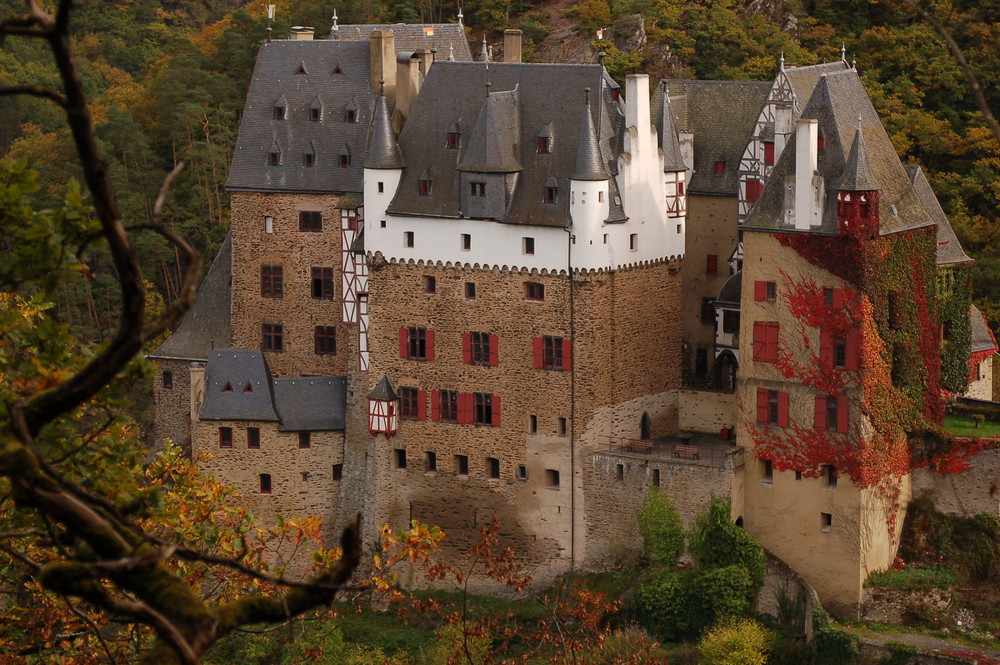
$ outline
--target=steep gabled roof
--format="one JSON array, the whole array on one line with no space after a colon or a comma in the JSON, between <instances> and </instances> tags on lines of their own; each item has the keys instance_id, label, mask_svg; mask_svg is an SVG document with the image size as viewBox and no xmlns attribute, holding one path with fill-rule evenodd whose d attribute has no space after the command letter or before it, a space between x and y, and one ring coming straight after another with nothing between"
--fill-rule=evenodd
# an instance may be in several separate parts
<instances>
[{"instance_id":1,"label":"steep gabled roof","mask_svg":"<svg viewBox=\"0 0 1000 665\"><path fill-rule=\"evenodd\" d=\"M666 84L677 130L692 132L694 136L694 169L688 180L687 191L692 194L700 194L736 196L738 192L739 162L771 86L769 82L705 81L667 80ZM664 85L656 86L651 103L656 118L662 113ZM726 163L723 174L715 174L715 164L718 160ZM658 123L657 129L663 137L662 125Z\"/></svg>"},{"instance_id":2,"label":"steep gabled roof","mask_svg":"<svg viewBox=\"0 0 1000 665\"><path fill-rule=\"evenodd\" d=\"M801 111L812 95L816 86L825 74L835 73L847 70L850 66L842 60L805 66L786 66L782 71L790 86Z\"/></svg>"},{"instance_id":3,"label":"steep gabled roof","mask_svg":"<svg viewBox=\"0 0 1000 665\"><path fill-rule=\"evenodd\" d=\"M922 169L916 165L909 164L904 167L925 209L937 225L937 265L949 265L967 263L972 263L973 259L965 253L936 196L932 190Z\"/></svg>"},{"instance_id":4,"label":"steep gabled roof","mask_svg":"<svg viewBox=\"0 0 1000 665\"><path fill-rule=\"evenodd\" d=\"M969 312L971 333L970 346L970 350L972 354L978 354L979 362L998 350L996 339L985 318L975 305L972 305Z\"/></svg>"},{"instance_id":5,"label":"steep gabled roof","mask_svg":"<svg viewBox=\"0 0 1000 665\"><path fill-rule=\"evenodd\" d=\"M322 193L362 192L363 159L355 159L345 168L341 168L336 156L346 143L360 148L365 145L376 98L369 90L370 67L368 42L316 40L291 40L266 43L261 46L248 93L227 184L228 190L245 191ZM276 146L281 152L281 165L269 166L268 154ZM303 157L312 144L316 157L313 166L306 166ZM279 99L284 103L284 119L275 119L275 106ZM318 102L321 107L321 119L317 122L311 119ZM346 122L348 108L353 105L355 122ZM295 74L301 64L308 74ZM337 63L344 73L333 74Z\"/></svg>"},{"instance_id":6,"label":"steep gabled roof","mask_svg":"<svg viewBox=\"0 0 1000 665\"><path fill-rule=\"evenodd\" d=\"M659 146L663 153L664 161L664 172L675 172L688 170L683 160L674 113L669 102L669 89L666 89L667 81L661 82L660 88L665 90L666 94L660 94L653 107L653 118L658 134Z\"/></svg>"},{"instance_id":7,"label":"steep gabled roof","mask_svg":"<svg viewBox=\"0 0 1000 665\"><path fill-rule=\"evenodd\" d=\"M520 112L516 85L513 90L501 91L486 95L476 122L469 134L458 168L462 171L501 173L519 172L521 168L517 154L520 141Z\"/></svg>"},{"instance_id":8,"label":"steep gabled roof","mask_svg":"<svg viewBox=\"0 0 1000 665\"><path fill-rule=\"evenodd\" d=\"M205 361L214 347L228 347L231 341L230 316L232 241L231 232L223 243L199 289L196 300L176 331L148 357L155 359Z\"/></svg>"},{"instance_id":9,"label":"steep gabled roof","mask_svg":"<svg viewBox=\"0 0 1000 665\"><path fill-rule=\"evenodd\" d=\"M274 400L280 419L279 431L340 431L345 429L346 397L346 377L307 377L274 379Z\"/></svg>"},{"instance_id":10,"label":"steep gabled roof","mask_svg":"<svg viewBox=\"0 0 1000 665\"><path fill-rule=\"evenodd\" d=\"M480 152L481 124L470 127L470 120L494 112L497 125L510 127L510 131L490 138L508 141L520 137L516 144L504 145L503 169L520 167L510 204L501 222L561 227L569 224L569 196L559 196L556 204L543 203L543 186L552 179L566 189L575 170L583 113L566 109L584 102L586 88L591 88L591 109L598 134L601 160L612 177L610 184L611 210L608 221L624 219L614 177L621 148L624 118L619 101L613 101L603 68L598 65L495 63L489 64L439 61L431 68L398 140L406 167L388 213L400 215L457 218L461 216L460 171L475 166L492 167L490 160L483 161ZM458 149L448 149L446 135L457 122L462 129ZM425 174L433 183L428 197L419 195L418 179ZM538 137L545 131L551 138L551 152L539 152ZM488 102L486 82L491 82L489 96L498 100Z\"/></svg>"},{"instance_id":11,"label":"steep gabled roof","mask_svg":"<svg viewBox=\"0 0 1000 665\"><path fill-rule=\"evenodd\" d=\"M262 352L258 350L218 349L211 352L205 371L204 400L199 416L200 420L241 420L278 421L278 416L274 407L270 374Z\"/></svg>"},{"instance_id":12,"label":"steep gabled roof","mask_svg":"<svg viewBox=\"0 0 1000 665\"><path fill-rule=\"evenodd\" d=\"M336 31L331 33L331 39L345 41L366 41L370 39L371 32L376 29L393 31L396 52L414 52L422 48L427 50L436 49L436 59L445 60L452 48L455 61L472 61L473 59L463 27L458 23L435 24L398 24L366 24L340 25Z\"/></svg>"},{"instance_id":13,"label":"steep gabled roof","mask_svg":"<svg viewBox=\"0 0 1000 665\"><path fill-rule=\"evenodd\" d=\"M925 209L886 132L855 70L845 70L822 77L801 116L816 119L824 139L824 148L819 152L818 172L824 179L826 195L820 232L837 233L836 206L837 187L844 175L860 118L871 176L880 185L880 233L888 234L926 226L934 223ZM796 141L793 135L777 163L761 196L748 215L744 228L784 229L785 179L794 176Z\"/></svg>"}]
</instances>

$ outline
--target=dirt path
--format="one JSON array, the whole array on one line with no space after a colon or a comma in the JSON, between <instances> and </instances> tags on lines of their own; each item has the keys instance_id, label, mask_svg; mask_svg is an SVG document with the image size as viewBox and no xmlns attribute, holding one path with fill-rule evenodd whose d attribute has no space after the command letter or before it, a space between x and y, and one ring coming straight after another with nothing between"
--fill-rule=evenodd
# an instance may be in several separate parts
<instances>
[{"instance_id":1,"label":"dirt path","mask_svg":"<svg viewBox=\"0 0 1000 665\"><path fill-rule=\"evenodd\" d=\"M900 642L914 646L922 651L935 650L951 655L959 655L972 658L980 665L1000 665L1000 650L989 649L951 642L925 635L917 634L902 634L880 633L862 629L853 631L858 635L862 643L883 646L889 642Z\"/></svg>"}]
</instances>

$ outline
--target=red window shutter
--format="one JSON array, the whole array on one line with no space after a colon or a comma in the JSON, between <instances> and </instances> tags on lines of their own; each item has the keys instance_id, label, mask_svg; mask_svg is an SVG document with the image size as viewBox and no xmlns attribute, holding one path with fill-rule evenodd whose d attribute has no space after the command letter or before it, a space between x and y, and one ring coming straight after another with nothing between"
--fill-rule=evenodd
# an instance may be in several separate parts
<instances>
[{"instance_id":1,"label":"red window shutter","mask_svg":"<svg viewBox=\"0 0 1000 665\"><path fill-rule=\"evenodd\" d=\"M717 274L718 266L718 260L717 255L707 255L706 272L709 274Z\"/></svg>"},{"instance_id":2,"label":"red window shutter","mask_svg":"<svg viewBox=\"0 0 1000 665\"><path fill-rule=\"evenodd\" d=\"M490 351L489 358L489 362L490 366L498 366L498 336L490 334L489 337Z\"/></svg>"},{"instance_id":3,"label":"red window shutter","mask_svg":"<svg viewBox=\"0 0 1000 665\"><path fill-rule=\"evenodd\" d=\"M758 280L754 282L754 301L766 301L766 282Z\"/></svg>"},{"instance_id":4,"label":"red window shutter","mask_svg":"<svg viewBox=\"0 0 1000 665\"><path fill-rule=\"evenodd\" d=\"M429 329L426 332L426 360L430 361L434 360L434 331Z\"/></svg>"},{"instance_id":5,"label":"red window shutter","mask_svg":"<svg viewBox=\"0 0 1000 665\"><path fill-rule=\"evenodd\" d=\"M501 407L501 399L499 395L492 395L492 426L496 427L500 427L501 419L500 421Z\"/></svg>"},{"instance_id":6,"label":"red window shutter","mask_svg":"<svg viewBox=\"0 0 1000 665\"><path fill-rule=\"evenodd\" d=\"M399 349L401 358L408 358L408 329L402 326L399 330Z\"/></svg>"},{"instance_id":7,"label":"red window shutter","mask_svg":"<svg viewBox=\"0 0 1000 665\"><path fill-rule=\"evenodd\" d=\"M746 200L751 203L756 202L759 198L763 188L761 181L754 179L748 179L746 182Z\"/></svg>"},{"instance_id":8,"label":"red window shutter","mask_svg":"<svg viewBox=\"0 0 1000 665\"><path fill-rule=\"evenodd\" d=\"M543 347L543 337L535 337L533 340L533 367L537 369L543 368L543 356L544 352Z\"/></svg>"},{"instance_id":9,"label":"red window shutter","mask_svg":"<svg viewBox=\"0 0 1000 665\"><path fill-rule=\"evenodd\" d=\"M462 424L471 424L474 420L474 401L472 393L459 393L457 397L458 417L458 422Z\"/></svg>"},{"instance_id":10,"label":"red window shutter","mask_svg":"<svg viewBox=\"0 0 1000 665\"><path fill-rule=\"evenodd\" d=\"M757 424L767 424L768 420L768 397L769 391L765 389L757 389Z\"/></svg>"},{"instance_id":11,"label":"red window shutter","mask_svg":"<svg viewBox=\"0 0 1000 665\"><path fill-rule=\"evenodd\" d=\"M426 390L417 390L417 416L418 420L426 420L427 416L426 399Z\"/></svg>"},{"instance_id":12,"label":"red window shutter","mask_svg":"<svg viewBox=\"0 0 1000 665\"><path fill-rule=\"evenodd\" d=\"M766 352L766 333L765 324L761 322L754 322L753 345L753 359L756 361L761 361L765 360Z\"/></svg>"},{"instance_id":13,"label":"red window shutter","mask_svg":"<svg viewBox=\"0 0 1000 665\"><path fill-rule=\"evenodd\" d=\"M826 369L833 369L834 361L833 339L830 333L825 331L820 331L820 358L821 366Z\"/></svg>"},{"instance_id":14,"label":"red window shutter","mask_svg":"<svg viewBox=\"0 0 1000 665\"><path fill-rule=\"evenodd\" d=\"M857 328L852 328L847 331L846 340L846 368L850 370L859 370L859 365L858 358L859 332Z\"/></svg>"},{"instance_id":15,"label":"red window shutter","mask_svg":"<svg viewBox=\"0 0 1000 665\"><path fill-rule=\"evenodd\" d=\"M562 339L562 369L569 372L572 368L572 345L570 339Z\"/></svg>"},{"instance_id":16,"label":"red window shutter","mask_svg":"<svg viewBox=\"0 0 1000 665\"><path fill-rule=\"evenodd\" d=\"M826 429L826 396L815 396L814 428L821 431Z\"/></svg>"},{"instance_id":17,"label":"red window shutter","mask_svg":"<svg viewBox=\"0 0 1000 665\"><path fill-rule=\"evenodd\" d=\"M775 161L775 146L773 142L764 142L764 161L765 165L773 165Z\"/></svg>"},{"instance_id":18,"label":"red window shutter","mask_svg":"<svg viewBox=\"0 0 1000 665\"><path fill-rule=\"evenodd\" d=\"M462 333L463 357L463 362L466 364L471 364L472 360L472 352L471 333L465 332L467 333Z\"/></svg>"},{"instance_id":19,"label":"red window shutter","mask_svg":"<svg viewBox=\"0 0 1000 665\"><path fill-rule=\"evenodd\" d=\"M844 307L844 290L839 288L833 289L833 308L839 309Z\"/></svg>"},{"instance_id":20,"label":"red window shutter","mask_svg":"<svg viewBox=\"0 0 1000 665\"><path fill-rule=\"evenodd\" d=\"M789 420L788 419L788 413L789 401L787 392L782 391L778 393L778 427L788 427Z\"/></svg>"},{"instance_id":21,"label":"red window shutter","mask_svg":"<svg viewBox=\"0 0 1000 665\"><path fill-rule=\"evenodd\" d=\"M432 420L436 422L440 420L440 391L434 390L431 395L431 416Z\"/></svg>"},{"instance_id":22,"label":"red window shutter","mask_svg":"<svg viewBox=\"0 0 1000 665\"><path fill-rule=\"evenodd\" d=\"M849 426L848 399L845 395L837 398L837 412L838 418L837 427L837 431L841 433L847 433Z\"/></svg>"},{"instance_id":23,"label":"red window shutter","mask_svg":"<svg viewBox=\"0 0 1000 665\"><path fill-rule=\"evenodd\" d=\"M778 341L779 328L777 323L766 324L766 344L765 359L769 362L773 362L777 361Z\"/></svg>"}]
</instances>

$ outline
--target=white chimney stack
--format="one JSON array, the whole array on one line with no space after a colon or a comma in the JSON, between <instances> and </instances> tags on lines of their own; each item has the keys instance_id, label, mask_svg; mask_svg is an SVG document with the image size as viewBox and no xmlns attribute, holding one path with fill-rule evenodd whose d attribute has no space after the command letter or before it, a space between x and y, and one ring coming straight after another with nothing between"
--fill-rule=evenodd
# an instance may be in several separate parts
<instances>
[{"instance_id":1,"label":"white chimney stack","mask_svg":"<svg viewBox=\"0 0 1000 665\"><path fill-rule=\"evenodd\" d=\"M795 230L809 230L810 226L821 224L821 193L822 181L816 175L818 164L818 120L810 118L802 118L797 121L796 131L795 178Z\"/></svg>"}]
</instances>

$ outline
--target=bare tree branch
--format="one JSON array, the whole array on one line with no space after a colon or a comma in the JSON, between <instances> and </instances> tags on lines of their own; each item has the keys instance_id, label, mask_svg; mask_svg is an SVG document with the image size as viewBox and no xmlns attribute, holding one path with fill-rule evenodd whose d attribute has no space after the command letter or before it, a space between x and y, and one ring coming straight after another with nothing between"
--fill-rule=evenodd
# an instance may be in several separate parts
<instances>
[{"instance_id":1,"label":"bare tree branch","mask_svg":"<svg viewBox=\"0 0 1000 665\"><path fill-rule=\"evenodd\" d=\"M23 86L12 86L0 87L0 96L26 95L49 99L61 107L65 107L66 103L65 97L56 91L43 87L22 85Z\"/></svg>"}]
</instances>

